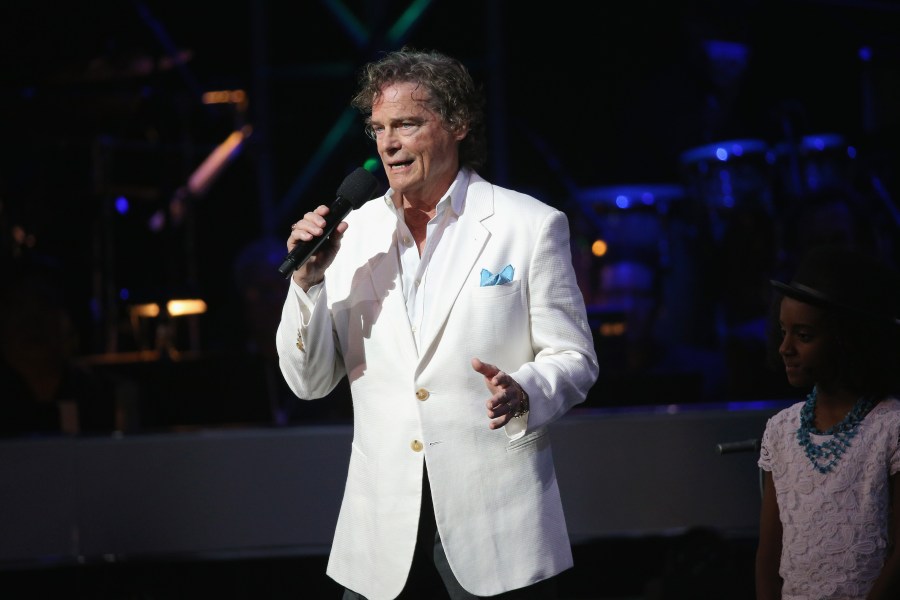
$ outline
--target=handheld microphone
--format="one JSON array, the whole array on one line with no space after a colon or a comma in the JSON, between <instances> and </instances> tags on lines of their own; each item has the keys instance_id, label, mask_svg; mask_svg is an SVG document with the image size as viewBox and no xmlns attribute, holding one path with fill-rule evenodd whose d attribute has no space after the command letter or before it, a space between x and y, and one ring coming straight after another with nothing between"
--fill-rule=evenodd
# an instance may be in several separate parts
<instances>
[{"instance_id":1,"label":"handheld microphone","mask_svg":"<svg viewBox=\"0 0 900 600\"><path fill-rule=\"evenodd\" d=\"M329 236L351 210L358 208L371 199L378 185L378 179L363 167L359 167L346 177L338 189L336 200L330 205L328 214L324 217L326 221L323 234L308 241L300 241L288 254L277 270L287 279L293 271L300 268Z\"/></svg>"}]
</instances>

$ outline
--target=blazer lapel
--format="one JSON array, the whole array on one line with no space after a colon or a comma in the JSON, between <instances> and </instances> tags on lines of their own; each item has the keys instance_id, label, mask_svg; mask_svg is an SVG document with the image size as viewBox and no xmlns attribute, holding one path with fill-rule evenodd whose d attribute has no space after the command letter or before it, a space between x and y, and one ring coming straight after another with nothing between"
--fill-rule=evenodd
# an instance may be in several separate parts
<instances>
[{"instance_id":1,"label":"blazer lapel","mask_svg":"<svg viewBox=\"0 0 900 600\"><path fill-rule=\"evenodd\" d=\"M402 352L411 363L418 360L415 341L413 337L399 277L399 266L397 248L397 231L395 217L388 211L378 212L389 217L378 219L366 226L376 249L368 262L368 270L374 290L375 297L380 299L381 312L378 318L387 320L386 325L398 333L392 341L397 343L397 349Z\"/></svg>"},{"instance_id":2,"label":"blazer lapel","mask_svg":"<svg viewBox=\"0 0 900 600\"><path fill-rule=\"evenodd\" d=\"M428 332L432 332L430 338L422 340L423 344L419 356L426 356L432 345L436 343L451 310L490 236L489 230L481 222L493 214L493 205L492 190L489 184L473 173L468 189L463 212L460 216L449 254L453 259L440 283L435 305L426 316L429 322Z\"/></svg>"}]
</instances>

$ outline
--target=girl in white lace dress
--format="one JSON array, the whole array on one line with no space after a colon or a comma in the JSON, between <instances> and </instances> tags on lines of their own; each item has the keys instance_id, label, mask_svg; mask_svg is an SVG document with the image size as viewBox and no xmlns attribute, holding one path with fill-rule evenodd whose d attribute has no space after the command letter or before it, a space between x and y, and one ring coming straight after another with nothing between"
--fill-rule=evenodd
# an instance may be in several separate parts
<instances>
[{"instance_id":1,"label":"girl in white lace dress","mask_svg":"<svg viewBox=\"0 0 900 600\"><path fill-rule=\"evenodd\" d=\"M900 285L893 270L879 262L846 249L817 248L804 259L790 284L771 281L778 295L774 321L779 334L772 337L790 385L810 392L806 399L779 412L768 421L762 440L759 462L764 478L756 568L757 600L900 600L900 550L895 549L900 533L900 405L896 395L900 373Z\"/></svg>"}]
</instances>

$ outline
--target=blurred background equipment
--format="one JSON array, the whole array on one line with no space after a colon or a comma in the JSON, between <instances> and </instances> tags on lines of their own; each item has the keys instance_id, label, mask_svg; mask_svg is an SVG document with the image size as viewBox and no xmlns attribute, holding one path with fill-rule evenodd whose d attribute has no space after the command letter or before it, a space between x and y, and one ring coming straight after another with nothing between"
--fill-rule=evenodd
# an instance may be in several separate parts
<instances>
[{"instance_id":1,"label":"blurred background equipment","mask_svg":"<svg viewBox=\"0 0 900 600\"><path fill-rule=\"evenodd\" d=\"M242 1L219 13L220 25L208 28L206 7L159 2L105 2L78 8L42 1L4 8L2 103L8 118L0 196L3 263L39 262L56 266L67 298L81 362L118 371L146 362L161 372L236 359L248 346L234 325L247 317L232 267L254 240L282 239L290 223L311 207L331 200L336 185L350 172L377 159L358 115L348 108L357 68L379 52L407 44L435 47L461 57L486 88L491 141L487 177L529 191L570 214L576 269L593 320L623 336L597 339L611 370L648 363L620 355L616 343L652 339L656 357L696 349L724 360L724 383L705 388L704 398L746 400L778 393L757 370L769 276L788 268L799 248L826 237L873 241L878 250L896 259L898 136L900 10L888 3L742 1L725 7L715 2L606 4L590 14L576 2L542 15L516 11L516 28L507 26L512 8L499 2L313 2L301 6ZM170 300L202 300L206 312L174 317L164 310ZM638 405L657 400L628 389L597 402ZM482 32L461 37L452 33L462 14L484 25ZM680 398L696 397L695 381L669 393ZM172 402L159 390L141 406ZM534 45L536 30L555 39L551 44ZM238 386L224 392L239 407ZM224 415L208 414L210 423L223 423ZM155 318L142 311L158 306Z\"/></svg>"},{"instance_id":2,"label":"blurred background equipment","mask_svg":"<svg viewBox=\"0 0 900 600\"><path fill-rule=\"evenodd\" d=\"M336 185L361 165L386 182L360 116L348 108L358 68L383 51L409 44L457 55L486 88L490 157L483 174L496 183L528 191L569 215L574 261L602 366L599 383L553 437L572 527L576 567L561 580L560 597L659 598L690 590L735 600L751 600L758 471L752 451L716 457L715 442L758 439L767 417L797 394L763 360L769 279L784 277L805 248L829 239L900 260L900 5L890 1L794 0L567 2L536 12L499 0L326 0L303 2L237 0L226 5L138 0L73 3L5 2L0 10L0 98L4 136L0 151L0 399L5 476L1 578L47 596L207 597L290 598L339 594L324 572L336 494L352 431L352 410L346 380L326 399L296 400L279 373L273 338L287 285L277 272L291 223L310 208L333 200ZM628 458L584 467L584 448L599 439ZM691 569L707 587L679 576ZM173 303L194 300L191 315ZM645 502L664 491L668 502Z\"/></svg>"}]
</instances>

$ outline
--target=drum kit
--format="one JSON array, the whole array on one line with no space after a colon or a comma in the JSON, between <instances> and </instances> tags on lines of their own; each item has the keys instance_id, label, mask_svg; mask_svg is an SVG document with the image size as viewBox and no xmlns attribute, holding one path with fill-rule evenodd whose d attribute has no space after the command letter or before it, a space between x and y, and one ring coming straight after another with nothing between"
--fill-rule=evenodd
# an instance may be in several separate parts
<instances>
[{"instance_id":1,"label":"drum kit","mask_svg":"<svg viewBox=\"0 0 900 600\"><path fill-rule=\"evenodd\" d=\"M736 139L720 141L686 150L680 156L681 181L669 184L641 183L584 188L577 191L574 199L587 221L578 225L590 230L600 244L592 244L592 253L597 257L639 253L644 257L655 254L657 266L666 267L670 262L672 235L680 231L706 235L716 242L736 213L747 210L759 211L776 220L789 201L831 186L846 184L853 180L857 150L841 135L833 133L807 135L796 141L772 144L760 139Z\"/></svg>"},{"instance_id":2,"label":"drum kit","mask_svg":"<svg viewBox=\"0 0 900 600\"><path fill-rule=\"evenodd\" d=\"M696 328L693 319L679 317L715 308L704 307L700 282L710 276L705 266L714 260L721 264L728 257L716 256L734 250L730 245L734 237L753 235L751 231L734 234L732 230L756 226L761 223L774 228L790 202L829 186L849 182L854 177L856 150L842 135L831 133L807 135L797 140L772 144L760 139L730 139L688 149L680 155L680 181L668 184L626 184L587 188L577 191L574 200L583 218L573 221L573 238L576 242L574 256L576 268L589 311L603 302L602 272L609 264L626 261L650 266L659 278L664 300L677 323L686 329ZM674 337L690 337L696 335L685 330Z\"/></svg>"},{"instance_id":3,"label":"drum kit","mask_svg":"<svg viewBox=\"0 0 900 600\"><path fill-rule=\"evenodd\" d=\"M857 151L842 135L831 133L804 135L800 140L770 144L758 139L726 140L687 150L680 156L683 178L690 191L689 196L706 208L713 239L717 240L735 212L747 209L761 211L776 220L790 201L831 186L842 185L853 180Z\"/></svg>"}]
</instances>

